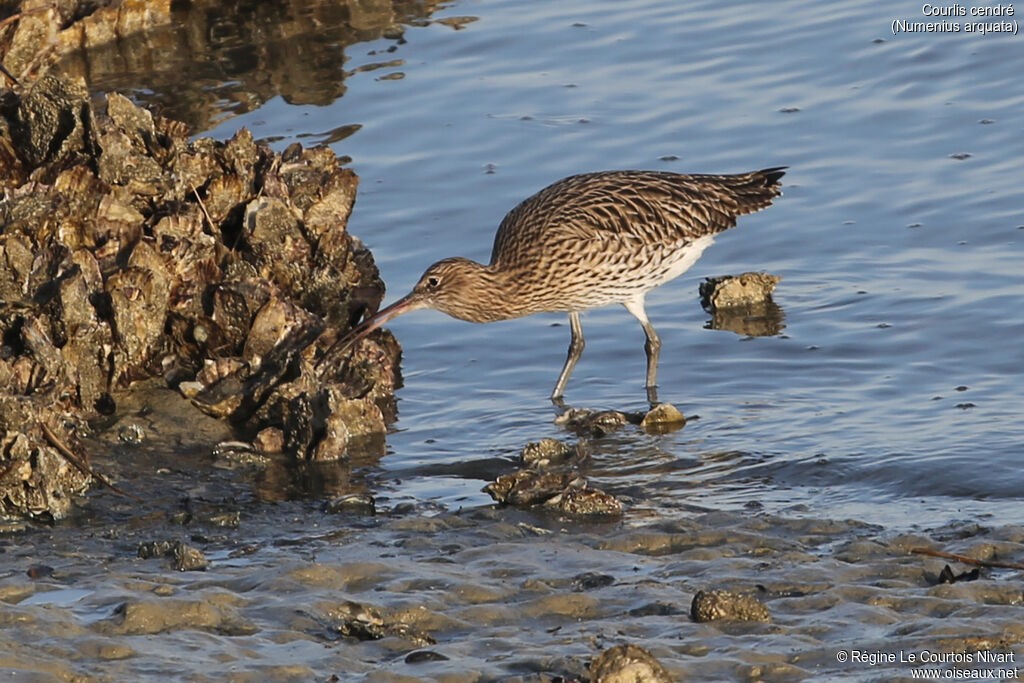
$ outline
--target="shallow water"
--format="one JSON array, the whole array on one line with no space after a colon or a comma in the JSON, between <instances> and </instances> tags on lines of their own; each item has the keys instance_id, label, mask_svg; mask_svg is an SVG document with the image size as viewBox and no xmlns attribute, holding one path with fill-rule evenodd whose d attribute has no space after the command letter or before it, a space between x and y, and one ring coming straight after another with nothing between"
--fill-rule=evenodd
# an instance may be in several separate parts
<instances>
[{"instance_id":1,"label":"shallow water","mask_svg":"<svg viewBox=\"0 0 1024 683\"><path fill-rule=\"evenodd\" d=\"M334 147L364 179L350 229L371 247L393 298L407 291L430 262L455 254L487 261L494 229L506 210L545 184L572 173L609 167L726 173L788 163L785 195L768 211L741 219L739 228L723 235L688 274L649 296L649 314L663 338L660 397L703 419L674 434L655 438L633 435L613 449L629 462L636 446L694 460L693 466L656 478L665 501L684 495L716 508L801 503L823 512L900 525L916 510L937 521L986 513L1017 522L1023 520L1020 423L1021 315L1024 207L1019 182L1023 94L1016 75L1020 44L1015 36L890 35L890 21L920 8L847 2L841 10L813 3L733 4L648 2L456 3L433 16L475 15L459 32L441 23L410 29L390 57L401 65L350 77L346 94L328 107L290 106L276 99L255 112L226 121L212 132L226 138L241 124L284 147L304 134L358 123L360 130ZM561 314L479 326L421 312L391 323L405 350L401 416L383 467L403 470L404 492L450 505L486 503L476 480L410 476L409 467L465 462L508 453L527 440L558 435L545 399L563 360L569 331ZM573 406L633 408L643 405L642 332L629 315L617 307L584 316L588 346L566 394ZM787 326L780 336L752 339L701 328L707 317L697 305L696 285L704 276L761 269L784 276L776 297ZM348 50L352 68L377 61L391 41L377 41ZM735 452L728 465L700 465L701 453ZM401 81L380 78L401 71Z\"/></svg>"},{"instance_id":2,"label":"shallow water","mask_svg":"<svg viewBox=\"0 0 1024 683\"><path fill-rule=\"evenodd\" d=\"M478 326L424 311L389 325L404 347L400 416L383 455L369 454L331 473L283 474L288 485L243 471L212 469L201 442L168 480L168 491L243 509L243 532L197 532L213 565L204 575L174 575L158 561L131 560L135 542L168 532L160 503L146 516L98 491L77 521L11 542L4 600L16 603L24 634L77 630L75 673L110 677L167 675L179 647L193 653L191 678L281 679L378 672L465 680L582 674L581 661L623 639L645 643L676 673L692 678L877 679L877 668L835 664L836 646L966 648L941 638L987 637L992 648L1024 654L1005 572L980 583L928 588L920 574L942 566L898 554L926 539L1021 560L1022 422L1024 207L1020 186L1024 123L1020 36L890 33L893 18L922 19L915 3L681 3L664 0L529 2L490 0L404 10L402 39L360 34L342 46L346 61L316 73L325 91L345 94L308 104L262 80L258 97L224 96L217 111L190 114L225 139L243 125L275 145L329 143L363 179L349 230L371 247L392 299L405 293L432 261L457 254L486 262L496 224L517 202L563 175L612 167L725 173L788 164L784 197L723 235L690 272L648 296L648 313L661 335L660 396L694 417L683 430L655 437L631 428L593 443L592 479L627 502L626 520L614 525L574 525L491 507L480 486L507 469L523 443L548 436L567 439L547 398L564 358L569 332L563 315L548 315ZM617 307L584 315L587 348L565 396L571 405L629 410L644 407L642 331L628 313ZM706 328L696 289L704 276L763 269L784 277L774 297L786 316L782 334L755 339ZM320 603L347 598L429 611L423 622L449 663L408 665L408 638L358 643L330 636L308 616ZM713 585L750 587L795 585L813 597L770 602L777 624L733 629L691 624L685 617L693 591ZM157 637L95 624L116 623L115 605L143 601L158 583L219 610L208 626ZM323 516L318 499L332 491L369 491L389 513L373 523ZM40 594L20 572L31 558L51 564L62 554L63 588ZM684 528L704 540L658 552L622 539ZM570 581L584 570L614 574L617 583L578 600ZM134 91L178 112L189 104L142 75ZM235 72L196 82L198 71L185 71L195 92L247 82ZM628 611L656 604L674 605L642 618ZM145 487L163 453L131 483ZM130 649L115 658L82 643ZM81 551L60 549L76 537ZM46 661L62 660L56 643Z\"/></svg>"}]
</instances>

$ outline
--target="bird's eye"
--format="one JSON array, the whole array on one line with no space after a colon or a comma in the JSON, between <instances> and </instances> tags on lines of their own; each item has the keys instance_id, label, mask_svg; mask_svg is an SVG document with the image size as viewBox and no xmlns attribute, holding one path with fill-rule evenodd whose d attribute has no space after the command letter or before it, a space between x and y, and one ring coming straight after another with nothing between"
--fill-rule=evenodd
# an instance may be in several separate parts
<instances>
[{"instance_id":1,"label":"bird's eye","mask_svg":"<svg viewBox=\"0 0 1024 683\"><path fill-rule=\"evenodd\" d=\"M434 288L438 287L440 283L440 279L436 276L431 276L427 278L426 284L430 288Z\"/></svg>"}]
</instances>

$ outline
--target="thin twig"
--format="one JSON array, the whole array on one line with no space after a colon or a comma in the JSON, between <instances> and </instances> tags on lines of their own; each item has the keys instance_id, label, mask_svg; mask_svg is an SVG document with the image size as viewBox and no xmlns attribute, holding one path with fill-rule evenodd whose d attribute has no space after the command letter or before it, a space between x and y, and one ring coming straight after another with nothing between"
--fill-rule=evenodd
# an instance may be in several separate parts
<instances>
[{"instance_id":1,"label":"thin twig","mask_svg":"<svg viewBox=\"0 0 1024 683\"><path fill-rule=\"evenodd\" d=\"M926 555L948 559L975 566L993 568L1004 568L1024 570L1024 563L1008 562L992 560L979 560L967 556L919 547L910 549L910 553Z\"/></svg>"},{"instance_id":2,"label":"thin twig","mask_svg":"<svg viewBox=\"0 0 1024 683\"><path fill-rule=\"evenodd\" d=\"M205 217L213 234L216 234L216 226L213 221L206 208L203 201L198 193L196 186L192 185L193 192L201 209L201 210Z\"/></svg>"},{"instance_id":3,"label":"thin twig","mask_svg":"<svg viewBox=\"0 0 1024 683\"><path fill-rule=\"evenodd\" d=\"M19 81L5 68L1 62L0 64L0 72L9 79L15 85L20 86Z\"/></svg>"},{"instance_id":4,"label":"thin twig","mask_svg":"<svg viewBox=\"0 0 1024 683\"><path fill-rule=\"evenodd\" d=\"M144 499L124 491L115 486L104 477L94 470L67 446L50 428L45 422L40 420L39 424L44 435L49 443L74 466L85 475L92 477L111 490L123 496L129 497L144 503Z\"/></svg>"}]
</instances>

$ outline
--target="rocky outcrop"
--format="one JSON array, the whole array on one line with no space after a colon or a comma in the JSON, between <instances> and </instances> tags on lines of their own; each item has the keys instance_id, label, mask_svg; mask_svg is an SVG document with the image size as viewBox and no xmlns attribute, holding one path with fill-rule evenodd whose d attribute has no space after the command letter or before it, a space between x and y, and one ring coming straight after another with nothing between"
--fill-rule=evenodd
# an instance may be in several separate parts
<instances>
[{"instance_id":1,"label":"rocky outcrop","mask_svg":"<svg viewBox=\"0 0 1024 683\"><path fill-rule=\"evenodd\" d=\"M94 478L74 435L90 417L116 411L119 397L139 382L162 377L206 413L228 420L245 436L277 431L286 450L303 459L343 458L352 439L381 432L393 417L399 347L386 331L376 334L350 357L322 360L327 347L367 311L376 310L384 291L371 256L345 229L359 180L326 148L305 149L296 144L278 155L242 130L225 143L207 139L190 140L183 124L151 114L118 94L107 95L105 107L94 112L84 84L47 75L0 101L0 424L0 513L58 517L68 512L67 501Z\"/></svg>"}]
</instances>

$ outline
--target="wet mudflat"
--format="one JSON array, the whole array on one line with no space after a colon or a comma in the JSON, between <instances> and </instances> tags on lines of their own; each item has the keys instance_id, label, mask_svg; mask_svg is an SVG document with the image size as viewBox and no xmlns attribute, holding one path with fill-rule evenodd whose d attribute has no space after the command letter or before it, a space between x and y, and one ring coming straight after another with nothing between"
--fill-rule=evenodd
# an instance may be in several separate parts
<instances>
[{"instance_id":1,"label":"wet mudflat","mask_svg":"<svg viewBox=\"0 0 1024 683\"><path fill-rule=\"evenodd\" d=\"M915 547L940 548L980 558L1020 557L1024 550L1024 527L952 524L923 533L899 533L859 521L820 519L803 510L771 514L681 507L673 514L585 524L544 512L477 506L453 510L424 501L411 505L378 493L375 516L358 507L328 515L323 502L343 491L380 490L378 483L336 464L319 479L335 481L335 490L303 495L302 474L292 469L290 478L212 460L195 439L168 451L165 445L110 445L118 460L99 464L133 471L122 484L146 496L146 505L94 494L77 518L50 530L35 528L4 535L5 574L0 582L6 640L3 667L26 680L117 680L182 676L194 680L324 680L332 675L379 680L549 680L557 676L586 680L588 662L603 649L625 642L641 643L681 680L820 680L850 671L836 657L841 642L868 652L1016 652L1021 639L1019 571L988 569L979 580L938 584L945 560L908 554ZM743 594L765 606L769 620L694 622L689 615L695 593L713 588ZM202 571L177 571L172 558L141 559L139 546L157 540L177 540L202 552L210 564ZM864 666L874 676L907 676L906 665ZM609 489L629 502L628 485ZM159 420L149 419L148 430L163 430ZM271 500L287 490L293 499Z\"/></svg>"},{"instance_id":2,"label":"wet mudflat","mask_svg":"<svg viewBox=\"0 0 1024 683\"><path fill-rule=\"evenodd\" d=\"M702 680L896 680L911 677L908 653L948 669L1014 668L1024 655L1019 570L987 568L954 583L938 583L946 563L956 577L972 566L909 552L918 546L989 560L1024 561L1019 374L1024 223L1020 187L1019 37L943 34L891 35L890 22L920 13L920 5L650 2L458 3L375 19L342 53L316 74L344 96L307 103L262 81L244 97L245 69L205 88L201 112L145 81L116 83L143 102L149 96L226 141L243 125L274 145L328 143L362 178L348 230L370 246L392 299L408 290L431 261L455 254L486 261L496 223L515 203L562 175L605 168L730 172L788 163L784 198L718 239L693 270L649 298L649 314L662 336L661 396L688 416L685 428L656 435L631 424L589 440L583 476L624 504L619 518L583 522L537 508L494 507L482 486L517 469L520 448L545 436L576 443L546 400L569 338L561 315L472 327L428 312L395 321L405 380L392 433L342 462L299 467L285 461L251 462L238 453L213 453L213 444L230 437L169 392L122 416L91 444L95 464L145 503L94 490L72 518L54 527L14 525L2 539L3 667L28 680L163 678L260 680L359 679L530 680L588 678L587 663L603 649L625 642L641 643L678 678ZM585 315L588 346L566 394L573 406L630 412L644 408L642 334L624 311L608 309ZM774 294L785 327L761 336L706 329L697 288L702 278L754 270L783 276ZM767 608L771 621L697 623L689 615L694 594L719 589L751 596ZM174 540L203 553L206 571L177 571L174 557L139 558L139 546ZM325 511L330 501L371 495L377 515L358 499ZM219 113L208 93L225 93Z\"/></svg>"}]
</instances>

